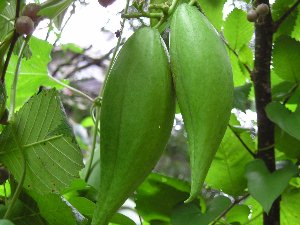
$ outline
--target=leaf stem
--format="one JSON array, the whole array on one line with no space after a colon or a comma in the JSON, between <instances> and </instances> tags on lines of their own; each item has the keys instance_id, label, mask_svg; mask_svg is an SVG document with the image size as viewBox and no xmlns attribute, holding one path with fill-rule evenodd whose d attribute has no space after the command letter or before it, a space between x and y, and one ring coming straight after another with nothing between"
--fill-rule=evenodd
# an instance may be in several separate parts
<instances>
[{"instance_id":1,"label":"leaf stem","mask_svg":"<svg viewBox=\"0 0 300 225\"><path fill-rule=\"evenodd\" d=\"M12 118L14 114L15 109L16 95L17 87L17 83L19 75L19 72L22 60L22 57L24 53L25 48L29 41L31 37L31 35L28 35L25 40L22 44L18 57L18 59L14 75L14 79L11 88L10 105L9 116L8 120L9 122Z\"/></svg>"},{"instance_id":2,"label":"leaf stem","mask_svg":"<svg viewBox=\"0 0 300 225\"><path fill-rule=\"evenodd\" d=\"M87 99L92 102L94 102L94 99L88 95L79 90L64 83L52 76L49 76L52 80L66 88L81 96L86 98Z\"/></svg>"},{"instance_id":3,"label":"leaf stem","mask_svg":"<svg viewBox=\"0 0 300 225\"><path fill-rule=\"evenodd\" d=\"M12 130L13 138L14 138L16 143L17 143L18 149L19 149L21 153L22 165L22 172L20 180L18 183L18 185L14 193L10 203L6 212L3 218L4 219L8 219L10 216L12 212L14 206L22 190L22 187L25 180L26 172L26 163L25 156L23 150L18 141L16 137L16 134L14 129Z\"/></svg>"},{"instance_id":4,"label":"leaf stem","mask_svg":"<svg viewBox=\"0 0 300 225\"><path fill-rule=\"evenodd\" d=\"M178 5L178 0L173 0L171 5L168 11L168 15L171 15L174 11L176 7L177 3Z\"/></svg>"},{"instance_id":5,"label":"leaf stem","mask_svg":"<svg viewBox=\"0 0 300 225\"><path fill-rule=\"evenodd\" d=\"M122 18L124 19L125 17L125 19L132 18L138 18L142 17L153 18L161 18L163 15L163 13L151 13L145 12L142 12L138 13L134 13L128 14L126 13L122 14Z\"/></svg>"},{"instance_id":6,"label":"leaf stem","mask_svg":"<svg viewBox=\"0 0 300 225\"><path fill-rule=\"evenodd\" d=\"M193 5L198 1L196 0L191 0L189 3L189 5Z\"/></svg>"}]
</instances>

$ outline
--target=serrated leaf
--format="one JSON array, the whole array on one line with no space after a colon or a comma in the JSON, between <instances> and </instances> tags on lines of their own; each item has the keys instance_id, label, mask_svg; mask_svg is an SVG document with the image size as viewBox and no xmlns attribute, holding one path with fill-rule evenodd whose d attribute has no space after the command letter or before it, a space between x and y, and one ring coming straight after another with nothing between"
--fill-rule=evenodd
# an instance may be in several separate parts
<instances>
[{"instance_id":1,"label":"serrated leaf","mask_svg":"<svg viewBox=\"0 0 300 225\"><path fill-rule=\"evenodd\" d=\"M229 15L226 20L224 26L224 35L226 39L229 44L234 50L238 50L242 48L245 44L247 47L253 35L254 28L252 23L249 23L246 18L247 16L246 12L240 9L235 8Z\"/></svg>"},{"instance_id":2,"label":"serrated leaf","mask_svg":"<svg viewBox=\"0 0 300 225\"><path fill-rule=\"evenodd\" d=\"M181 204L174 208L173 212L172 213L171 221L172 225L196 225L194 224L201 225L205 225L209 224L221 214L231 203L231 201L227 198L223 196L218 196L213 199L209 202L207 204L207 209L205 213L202 213L200 207L193 203L189 204Z\"/></svg>"},{"instance_id":3,"label":"serrated leaf","mask_svg":"<svg viewBox=\"0 0 300 225\"><path fill-rule=\"evenodd\" d=\"M281 200L280 209L280 221L282 225L288 225L295 224L299 224L300 218L299 211L300 213L300 203L299 205L300 199L300 189L293 189L283 193Z\"/></svg>"},{"instance_id":4,"label":"serrated leaf","mask_svg":"<svg viewBox=\"0 0 300 225\"><path fill-rule=\"evenodd\" d=\"M22 150L25 157L26 163L26 175L23 187L29 190L33 190L40 194L55 193L59 192L69 185L75 178L79 177L79 171L83 166L82 159L82 155L74 136L68 123L57 92L53 89L48 91L43 91L31 98L21 109L15 116L15 119L5 128L0 137L0 152L1 156L0 161L5 165L19 182L22 172Z\"/></svg>"},{"instance_id":5,"label":"serrated leaf","mask_svg":"<svg viewBox=\"0 0 300 225\"><path fill-rule=\"evenodd\" d=\"M23 105L33 94L37 92L40 86L49 86L59 88L63 87L49 78L48 73L48 64L51 60L50 56L53 46L48 43L48 42L32 37L29 42L30 48L32 52L32 56L29 60L23 59L22 62L19 75L17 87L17 92L16 107L17 109ZM15 54L11 58L8 68L6 76L6 87L9 97L10 95L11 87L18 58ZM6 104L9 104L10 100L9 98Z\"/></svg>"},{"instance_id":6,"label":"serrated leaf","mask_svg":"<svg viewBox=\"0 0 300 225\"><path fill-rule=\"evenodd\" d=\"M294 112L292 112L285 107L285 106L278 102L273 102L269 104L268 104L266 108L267 115L269 119L290 135L299 140L300 140L300 131L299 133L300 127L300 110L298 105L298 109Z\"/></svg>"},{"instance_id":7,"label":"serrated leaf","mask_svg":"<svg viewBox=\"0 0 300 225\"><path fill-rule=\"evenodd\" d=\"M290 161L286 161L283 168L279 169L272 173L270 173L263 161L259 159L255 159L247 165L245 175L247 179L248 183L248 188L249 192L261 205L267 214L271 208L272 204L280 195L288 185L290 179L297 174L298 171L297 166L293 165Z\"/></svg>"},{"instance_id":8,"label":"serrated leaf","mask_svg":"<svg viewBox=\"0 0 300 225\"><path fill-rule=\"evenodd\" d=\"M230 59L233 75L234 86L239 86L244 85L248 77L246 75L241 69L239 60L235 54L230 50L228 50L228 52Z\"/></svg>"},{"instance_id":9,"label":"serrated leaf","mask_svg":"<svg viewBox=\"0 0 300 225\"><path fill-rule=\"evenodd\" d=\"M217 30L220 30L223 23L223 10L226 0L198 0L199 3L204 13Z\"/></svg>"},{"instance_id":10,"label":"serrated leaf","mask_svg":"<svg viewBox=\"0 0 300 225\"><path fill-rule=\"evenodd\" d=\"M244 177L244 171L243 169L248 162L252 160L252 156L248 152L230 128L228 128L223 139L215 157L210 168L206 179L206 183L213 188L221 190L226 193L230 195L237 196L243 193L243 192L246 187L246 180ZM249 134L245 133L245 137L248 136L246 142L250 148L253 148L253 142L250 137Z\"/></svg>"},{"instance_id":11,"label":"serrated leaf","mask_svg":"<svg viewBox=\"0 0 300 225\"><path fill-rule=\"evenodd\" d=\"M283 79L287 81L296 82L300 80L300 63L299 65L300 57L299 53L300 51L300 43L289 37L285 36L282 37L278 39L277 39L274 45L273 56L273 64L275 73Z\"/></svg>"},{"instance_id":12,"label":"serrated leaf","mask_svg":"<svg viewBox=\"0 0 300 225\"><path fill-rule=\"evenodd\" d=\"M176 179L153 173L148 176L148 177L144 182L138 189L135 196L136 208L138 212L143 218L144 220L149 222L156 221L162 221L166 223L170 222L170 218L173 207L179 203L187 199L190 189L188 184L182 181Z\"/></svg>"}]
</instances>

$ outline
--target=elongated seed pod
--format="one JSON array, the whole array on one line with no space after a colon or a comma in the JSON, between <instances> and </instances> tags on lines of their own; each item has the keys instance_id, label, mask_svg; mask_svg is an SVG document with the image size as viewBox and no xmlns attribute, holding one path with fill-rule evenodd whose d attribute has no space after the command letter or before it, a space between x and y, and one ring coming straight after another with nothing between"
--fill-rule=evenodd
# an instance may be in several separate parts
<instances>
[{"instance_id":1,"label":"elongated seed pod","mask_svg":"<svg viewBox=\"0 0 300 225\"><path fill-rule=\"evenodd\" d=\"M92 223L94 225L106 225L109 221L111 217L116 211L152 170L162 153L166 145L172 129L175 107L175 96L167 57L160 38L159 32L151 28L141 28L131 36L121 49L109 75L104 91L100 119L101 126L100 131L101 138L100 145L100 191L98 200Z\"/></svg>"},{"instance_id":2,"label":"elongated seed pod","mask_svg":"<svg viewBox=\"0 0 300 225\"><path fill-rule=\"evenodd\" d=\"M183 4L177 8L171 21L170 52L171 62L176 94L187 132L190 156L191 172L191 191L189 199L185 202L189 202L196 198L202 186L214 156L224 135L230 115L233 98L233 85L231 65L224 45L217 32L205 17L195 7Z\"/></svg>"}]
</instances>

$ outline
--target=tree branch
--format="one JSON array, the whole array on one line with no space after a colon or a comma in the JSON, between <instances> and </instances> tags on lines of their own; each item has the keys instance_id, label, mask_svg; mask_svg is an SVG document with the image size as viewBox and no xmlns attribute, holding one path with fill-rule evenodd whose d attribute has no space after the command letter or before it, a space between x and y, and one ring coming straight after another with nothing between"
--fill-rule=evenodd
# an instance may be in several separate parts
<instances>
[{"instance_id":1,"label":"tree branch","mask_svg":"<svg viewBox=\"0 0 300 225\"><path fill-rule=\"evenodd\" d=\"M264 17L259 19L255 24L255 53L254 68L252 72L252 79L254 86L256 105L257 118L258 134L257 132L258 140L258 149L266 149L268 150L258 151L257 157L264 161L270 172L276 171L275 164L275 157L273 145L275 140L274 136L274 125L267 116L265 108L272 100L271 91L271 65L273 30L273 23L271 13L270 13ZM263 225L275 225L280 223L280 213L279 198L273 204L269 214L263 213ZM269 0L257 0L255 2L256 6L263 3L269 5Z\"/></svg>"},{"instance_id":2,"label":"tree branch","mask_svg":"<svg viewBox=\"0 0 300 225\"><path fill-rule=\"evenodd\" d=\"M299 0L294 3L295 4L290 7L292 8L289 8L275 23L274 21L273 28L273 32L275 33L277 31L280 26L291 13L293 13L293 10L294 12L300 3L300 0Z\"/></svg>"}]
</instances>

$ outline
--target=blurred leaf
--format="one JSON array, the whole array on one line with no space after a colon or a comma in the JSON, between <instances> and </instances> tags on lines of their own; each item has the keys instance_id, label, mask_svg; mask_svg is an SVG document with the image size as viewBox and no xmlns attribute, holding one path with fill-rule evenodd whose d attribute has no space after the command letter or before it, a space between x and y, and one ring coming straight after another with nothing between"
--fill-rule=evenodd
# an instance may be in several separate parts
<instances>
[{"instance_id":1,"label":"blurred leaf","mask_svg":"<svg viewBox=\"0 0 300 225\"><path fill-rule=\"evenodd\" d=\"M92 116L91 118L90 116L85 118L81 121L81 125L86 128L91 127L93 127L95 123L94 122L92 118Z\"/></svg>"},{"instance_id":2,"label":"blurred leaf","mask_svg":"<svg viewBox=\"0 0 300 225\"><path fill-rule=\"evenodd\" d=\"M252 221L244 224L255 225L262 225L263 223L263 210L261 206L252 196L248 197L244 203L246 205L248 205L251 210L251 213L249 217L249 221Z\"/></svg>"},{"instance_id":3,"label":"blurred leaf","mask_svg":"<svg viewBox=\"0 0 300 225\"><path fill-rule=\"evenodd\" d=\"M209 202L207 204L207 209L205 213L202 213L200 207L193 203L189 204L181 204L175 207L172 213L171 220L172 225L196 225L194 224L201 225L206 225L208 224L218 217L226 208L230 206L231 202L229 199L223 196L218 196L213 199Z\"/></svg>"},{"instance_id":4,"label":"blurred leaf","mask_svg":"<svg viewBox=\"0 0 300 225\"><path fill-rule=\"evenodd\" d=\"M48 17L49 19L53 19L59 15L67 9L74 1L75 0L54 0L56 1L51 1L51 4L43 5L42 6L42 7L38 14L44 16Z\"/></svg>"},{"instance_id":5,"label":"blurred leaf","mask_svg":"<svg viewBox=\"0 0 300 225\"><path fill-rule=\"evenodd\" d=\"M299 140L300 140L300 131L299 133L300 127L300 108L298 105L298 110L297 108L296 112L292 112L285 107L285 106L278 102L272 102L267 105L266 110L268 118L273 122L279 126L279 127L290 135Z\"/></svg>"},{"instance_id":6,"label":"blurred leaf","mask_svg":"<svg viewBox=\"0 0 300 225\"><path fill-rule=\"evenodd\" d=\"M124 215L119 213L115 213L110 222L114 224L123 225L136 225L134 221L131 220L131 219Z\"/></svg>"},{"instance_id":7,"label":"blurred leaf","mask_svg":"<svg viewBox=\"0 0 300 225\"><path fill-rule=\"evenodd\" d=\"M23 59L20 71L17 87L17 92L16 107L17 109L23 105L31 96L37 92L40 86L62 87L56 83L48 77L48 71L47 66L51 59L50 56L53 46L48 43L48 42L32 37L29 44L32 52L32 57L28 60ZM6 84L7 88L8 96L10 96L11 87L18 58L17 56L13 55L11 58L8 68L6 79ZM7 104L9 105L10 100L8 98Z\"/></svg>"},{"instance_id":8,"label":"blurred leaf","mask_svg":"<svg viewBox=\"0 0 300 225\"><path fill-rule=\"evenodd\" d=\"M69 201L72 206L76 208L82 215L92 218L95 207L95 203L88 199L83 197L77 196L75 196L73 197L67 200Z\"/></svg>"},{"instance_id":9,"label":"blurred leaf","mask_svg":"<svg viewBox=\"0 0 300 225\"><path fill-rule=\"evenodd\" d=\"M198 0L199 3L204 13L217 30L221 30L221 27L223 23L223 10L226 0Z\"/></svg>"},{"instance_id":10,"label":"blurred leaf","mask_svg":"<svg viewBox=\"0 0 300 225\"><path fill-rule=\"evenodd\" d=\"M180 180L153 173L148 176L148 177L144 182L138 189L135 196L136 208L138 212L142 217L145 221L151 222L155 220L159 220L165 222L170 222L170 218L173 207L187 199L189 195L190 188L188 184Z\"/></svg>"},{"instance_id":11,"label":"blurred leaf","mask_svg":"<svg viewBox=\"0 0 300 225\"><path fill-rule=\"evenodd\" d=\"M272 204L276 199L276 198L280 196L284 190L288 185L289 181L293 176L297 174L298 171L297 166L293 165L290 161L286 161L283 168L279 169L272 173L270 173L263 161L259 159L255 159L247 165L245 175L247 179L248 183L248 188L249 192L263 207L265 212L268 213L271 208Z\"/></svg>"},{"instance_id":12,"label":"blurred leaf","mask_svg":"<svg viewBox=\"0 0 300 225\"><path fill-rule=\"evenodd\" d=\"M66 116L63 110L57 91L53 90L43 91L31 98L21 109L15 116L14 120L5 128L0 137L0 152L1 156L0 161L5 165L19 182L23 170L22 166L23 164L22 155L24 155L26 162L26 175L23 187L30 190L33 190L40 194L53 193L57 193L61 191L66 187L77 177L79 177L79 171L83 165L81 151L78 146L71 128L67 121Z\"/></svg>"},{"instance_id":13,"label":"blurred leaf","mask_svg":"<svg viewBox=\"0 0 300 225\"><path fill-rule=\"evenodd\" d=\"M300 199L300 189L293 189L286 192L284 192L281 198L281 202L280 207L281 208L280 219L281 225L286 225L299 224L300 218L300 213L299 215L300 209L300 203L299 205Z\"/></svg>"},{"instance_id":14,"label":"blurred leaf","mask_svg":"<svg viewBox=\"0 0 300 225\"><path fill-rule=\"evenodd\" d=\"M294 30L293 28L292 35L290 35L298 41L300 41L300 14L298 11L297 17L295 23Z\"/></svg>"},{"instance_id":15,"label":"blurred leaf","mask_svg":"<svg viewBox=\"0 0 300 225\"><path fill-rule=\"evenodd\" d=\"M251 83L247 83L242 86L235 87L234 90L234 103L233 107L241 110L244 111L247 109L249 109L249 106L251 103L248 98L252 87L252 85Z\"/></svg>"},{"instance_id":16,"label":"blurred leaf","mask_svg":"<svg viewBox=\"0 0 300 225\"><path fill-rule=\"evenodd\" d=\"M277 126L276 125L275 134L275 145L276 149L280 151L285 153L288 156L294 158L300 158L300 140L297 139L285 132Z\"/></svg>"},{"instance_id":17,"label":"blurred leaf","mask_svg":"<svg viewBox=\"0 0 300 225\"><path fill-rule=\"evenodd\" d=\"M210 186L216 189L221 190L230 195L237 196L243 193L243 192L246 187L246 180L244 177L244 168L247 163L252 160L252 156L248 152L230 128L228 128L223 139L214 159L210 168L206 179L206 183ZM251 139L249 134L245 133L244 137L248 136L248 138L244 140L250 148L253 148L253 142Z\"/></svg>"},{"instance_id":18,"label":"blurred leaf","mask_svg":"<svg viewBox=\"0 0 300 225\"><path fill-rule=\"evenodd\" d=\"M241 49L245 44L247 47L253 35L254 29L253 24L248 22L246 19L247 15L243 10L235 8L228 16L225 22L224 27L224 35L226 40L229 44L232 49L237 50Z\"/></svg>"},{"instance_id":19,"label":"blurred leaf","mask_svg":"<svg viewBox=\"0 0 300 225\"><path fill-rule=\"evenodd\" d=\"M228 52L231 63L233 75L234 86L240 86L244 85L247 81L248 77L247 74L246 74L242 71L241 66L239 60L235 54L230 50L228 50Z\"/></svg>"},{"instance_id":20,"label":"blurred leaf","mask_svg":"<svg viewBox=\"0 0 300 225\"><path fill-rule=\"evenodd\" d=\"M273 101L285 101L288 97L288 103L292 103L296 104L300 102L300 89L298 85L292 82L284 81L274 85L274 87L272 89L272 95Z\"/></svg>"},{"instance_id":21,"label":"blurred leaf","mask_svg":"<svg viewBox=\"0 0 300 225\"><path fill-rule=\"evenodd\" d=\"M278 39L277 39L274 45L273 56L273 62L274 70L278 76L287 81L296 82L300 80L300 72L299 74L300 66L299 62L300 60L300 54L299 56L300 48L300 43L289 37L285 36Z\"/></svg>"},{"instance_id":22,"label":"blurred leaf","mask_svg":"<svg viewBox=\"0 0 300 225\"><path fill-rule=\"evenodd\" d=\"M14 20L15 16L16 4L15 0L10 1L6 0L1 0L0 15L0 26L1 30L0 35L0 42L2 42L5 38L9 31L11 31L14 27Z\"/></svg>"},{"instance_id":23,"label":"blurred leaf","mask_svg":"<svg viewBox=\"0 0 300 225\"><path fill-rule=\"evenodd\" d=\"M13 223L9 220L4 219L0 219L0 225L14 225L14 223Z\"/></svg>"},{"instance_id":24,"label":"blurred leaf","mask_svg":"<svg viewBox=\"0 0 300 225\"><path fill-rule=\"evenodd\" d=\"M243 224L247 222L249 217L250 211L249 207L246 205L235 205L226 215L226 222L231 223L236 222L240 224Z\"/></svg>"}]
</instances>

